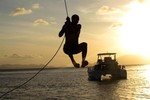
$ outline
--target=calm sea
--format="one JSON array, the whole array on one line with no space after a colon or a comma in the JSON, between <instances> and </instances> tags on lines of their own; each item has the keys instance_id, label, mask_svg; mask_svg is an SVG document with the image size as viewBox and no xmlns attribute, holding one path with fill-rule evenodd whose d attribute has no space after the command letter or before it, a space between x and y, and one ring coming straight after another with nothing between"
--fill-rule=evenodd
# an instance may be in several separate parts
<instances>
[{"instance_id":1,"label":"calm sea","mask_svg":"<svg viewBox=\"0 0 150 100\"><path fill-rule=\"evenodd\" d=\"M102 82L88 81L87 73L87 69L85 68L76 69L74 68L70 68L46 70L43 71L36 77L28 83L22 87L16 90L2 98L2 100L142 100L150 100L150 66L146 65L148 66L134 66L126 67L128 75L128 76L127 80L107 81ZM16 86L21 84L31 77L38 71L14 71L12 72L0 72L0 95L13 88Z\"/></svg>"}]
</instances>

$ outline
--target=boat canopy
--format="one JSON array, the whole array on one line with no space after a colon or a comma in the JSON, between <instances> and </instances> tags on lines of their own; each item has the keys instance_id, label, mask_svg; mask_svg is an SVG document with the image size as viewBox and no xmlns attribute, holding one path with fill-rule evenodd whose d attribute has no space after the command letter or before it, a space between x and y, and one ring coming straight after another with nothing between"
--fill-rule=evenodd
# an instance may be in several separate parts
<instances>
[{"instance_id":1,"label":"boat canopy","mask_svg":"<svg viewBox=\"0 0 150 100\"><path fill-rule=\"evenodd\" d=\"M98 56L98 60L103 58L108 59L112 59L110 57L111 57L111 55L113 60L116 60L116 53L101 53L97 54ZM108 57L104 57L106 56L110 56Z\"/></svg>"},{"instance_id":2,"label":"boat canopy","mask_svg":"<svg viewBox=\"0 0 150 100\"><path fill-rule=\"evenodd\" d=\"M116 53L101 53L97 54L98 56L105 55L116 55Z\"/></svg>"}]
</instances>

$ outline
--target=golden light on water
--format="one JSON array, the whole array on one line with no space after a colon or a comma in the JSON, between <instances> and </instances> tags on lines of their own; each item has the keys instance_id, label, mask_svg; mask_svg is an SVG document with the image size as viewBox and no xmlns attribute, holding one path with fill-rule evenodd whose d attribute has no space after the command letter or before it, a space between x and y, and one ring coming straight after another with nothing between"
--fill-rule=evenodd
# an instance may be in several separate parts
<instances>
[{"instance_id":1,"label":"golden light on water","mask_svg":"<svg viewBox=\"0 0 150 100\"><path fill-rule=\"evenodd\" d=\"M136 54L140 54L147 57L150 57L150 52L149 54L150 48L149 44L150 42L150 11L149 13L150 6L150 2L149 0L141 3L139 2L132 2L132 3L128 5L129 10L127 14L121 19L123 25L120 29L121 34L120 37L120 42L124 49L129 52L132 53Z\"/></svg>"},{"instance_id":2,"label":"golden light on water","mask_svg":"<svg viewBox=\"0 0 150 100\"><path fill-rule=\"evenodd\" d=\"M150 71L150 65L146 65L142 67L146 68L144 69L144 73L142 74L143 78L144 76L147 81L148 83L149 81L148 85L150 82L150 73L149 75Z\"/></svg>"},{"instance_id":3,"label":"golden light on water","mask_svg":"<svg viewBox=\"0 0 150 100\"><path fill-rule=\"evenodd\" d=\"M144 78L145 81L147 82L145 82L145 87L143 88L143 91L144 93L149 95L150 94L149 84L150 84L150 74L149 73L150 73L150 65L141 66L144 68L144 72L142 73L142 77ZM145 88L146 87L146 88Z\"/></svg>"}]
</instances>

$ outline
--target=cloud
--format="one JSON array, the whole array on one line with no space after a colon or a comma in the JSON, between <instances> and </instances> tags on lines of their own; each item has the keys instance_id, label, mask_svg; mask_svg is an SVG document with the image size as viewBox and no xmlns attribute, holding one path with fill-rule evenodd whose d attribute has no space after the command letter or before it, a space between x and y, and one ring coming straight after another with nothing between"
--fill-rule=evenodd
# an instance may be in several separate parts
<instances>
[{"instance_id":1,"label":"cloud","mask_svg":"<svg viewBox=\"0 0 150 100\"><path fill-rule=\"evenodd\" d=\"M92 8L87 8L89 7L83 8L85 7L80 7L78 8L77 9L77 10L84 14L88 14L93 12Z\"/></svg>"},{"instance_id":2,"label":"cloud","mask_svg":"<svg viewBox=\"0 0 150 100\"><path fill-rule=\"evenodd\" d=\"M140 3L144 3L146 1L144 0L136 0Z\"/></svg>"},{"instance_id":3,"label":"cloud","mask_svg":"<svg viewBox=\"0 0 150 100\"><path fill-rule=\"evenodd\" d=\"M15 11L14 11L10 14L13 16L23 15L27 14L31 14L32 12L32 10L30 9L20 8L16 8Z\"/></svg>"},{"instance_id":4,"label":"cloud","mask_svg":"<svg viewBox=\"0 0 150 100\"><path fill-rule=\"evenodd\" d=\"M119 27L123 26L123 24L118 22L119 23L113 23L111 26L111 28L115 29Z\"/></svg>"},{"instance_id":5,"label":"cloud","mask_svg":"<svg viewBox=\"0 0 150 100\"><path fill-rule=\"evenodd\" d=\"M42 25L46 26L50 24L46 21L42 19L38 19L34 21L33 24L35 26Z\"/></svg>"},{"instance_id":6,"label":"cloud","mask_svg":"<svg viewBox=\"0 0 150 100\"><path fill-rule=\"evenodd\" d=\"M34 58L32 56L28 55L20 55L15 53L11 55L3 55L3 57L7 58L11 58L24 59L29 59Z\"/></svg>"},{"instance_id":7,"label":"cloud","mask_svg":"<svg viewBox=\"0 0 150 100\"><path fill-rule=\"evenodd\" d=\"M57 18L51 17L50 18L50 24L55 25L57 24L56 19Z\"/></svg>"},{"instance_id":8,"label":"cloud","mask_svg":"<svg viewBox=\"0 0 150 100\"><path fill-rule=\"evenodd\" d=\"M114 8L112 8L108 6L104 6L100 7L97 11L96 14L101 15L109 14L116 13L120 12L120 9Z\"/></svg>"},{"instance_id":9,"label":"cloud","mask_svg":"<svg viewBox=\"0 0 150 100\"><path fill-rule=\"evenodd\" d=\"M54 21L50 22L50 24L54 25L58 24Z\"/></svg>"},{"instance_id":10,"label":"cloud","mask_svg":"<svg viewBox=\"0 0 150 100\"><path fill-rule=\"evenodd\" d=\"M39 9L40 8L40 4L38 3L36 3L32 5L32 8L35 9Z\"/></svg>"},{"instance_id":11,"label":"cloud","mask_svg":"<svg viewBox=\"0 0 150 100\"><path fill-rule=\"evenodd\" d=\"M50 16L50 20L55 21L56 19L57 18L51 17Z\"/></svg>"}]
</instances>

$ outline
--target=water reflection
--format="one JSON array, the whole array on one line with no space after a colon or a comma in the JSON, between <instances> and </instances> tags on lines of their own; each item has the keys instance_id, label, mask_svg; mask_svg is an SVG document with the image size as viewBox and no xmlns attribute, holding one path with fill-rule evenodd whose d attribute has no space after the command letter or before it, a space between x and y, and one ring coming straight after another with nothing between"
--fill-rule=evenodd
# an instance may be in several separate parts
<instances>
[{"instance_id":1,"label":"water reflection","mask_svg":"<svg viewBox=\"0 0 150 100\"><path fill-rule=\"evenodd\" d=\"M142 76L146 79L149 84L150 82L150 65L146 65L142 66L144 69L143 74L142 72Z\"/></svg>"},{"instance_id":2,"label":"water reflection","mask_svg":"<svg viewBox=\"0 0 150 100\"><path fill-rule=\"evenodd\" d=\"M128 76L126 80L109 81L99 82L92 81L88 81L87 73L87 69L59 69L43 71L41 74L32 81L27 84L23 87L14 92L7 96L7 98L14 98L10 100L28 100L29 98L35 100L33 99L48 100L55 100L53 99L60 100L90 100L139 100L144 99L144 100L148 99L150 100L150 79L149 75L150 71L150 65L145 65L147 66L132 66L126 67L127 69ZM0 85L0 94L1 94L6 91L9 87L10 86L15 86L23 81L24 81L34 74L35 72L31 73L27 71L23 72L19 72L21 73L16 72L9 74L8 72L6 73L1 74L0 79L1 80Z\"/></svg>"}]
</instances>

